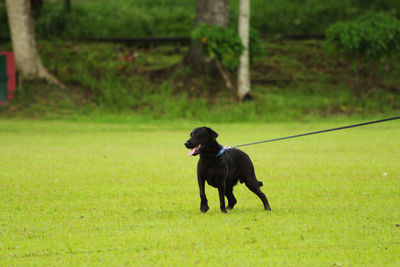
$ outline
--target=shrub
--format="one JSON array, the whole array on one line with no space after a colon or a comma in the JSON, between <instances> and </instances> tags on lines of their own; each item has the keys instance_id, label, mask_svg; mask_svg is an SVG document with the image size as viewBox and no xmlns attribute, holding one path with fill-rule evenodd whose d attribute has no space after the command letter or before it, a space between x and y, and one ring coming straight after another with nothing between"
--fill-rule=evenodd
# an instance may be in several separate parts
<instances>
[{"instance_id":1,"label":"shrub","mask_svg":"<svg viewBox=\"0 0 400 267\"><path fill-rule=\"evenodd\" d=\"M336 51L343 52L349 56L372 58L377 58L394 53L399 53L400 49L400 22L397 18L385 13L367 13L354 20L346 22L340 22L333 25L327 29L326 33L327 37L327 41L335 47Z\"/></svg>"},{"instance_id":2,"label":"shrub","mask_svg":"<svg viewBox=\"0 0 400 267\"><path fill-rule=\"evenodd\" d=\"M228 68L232 70L238 65L240 56L243 51L244 47L242 43L240 38L233 30L224 28L220 26L214 25L209 25L203 24L194 30L192 34L192 38L200 41L202 49L211 59L220 61L224 65Z\"/></svg>"}]
</instances>

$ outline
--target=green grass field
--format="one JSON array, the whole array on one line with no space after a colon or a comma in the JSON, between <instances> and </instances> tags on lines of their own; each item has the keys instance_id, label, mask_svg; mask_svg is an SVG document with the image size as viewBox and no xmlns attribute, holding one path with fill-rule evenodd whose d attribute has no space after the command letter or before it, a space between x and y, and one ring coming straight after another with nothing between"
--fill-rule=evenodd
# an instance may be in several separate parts
<instances>
[{"instance_id":1,"label":"green grass field","mask_svg":"<svg viewBox=\"0 0 400 267\"><path fill-rule=\"evenodd\" d=\"M272 212L265 212L259 199L243 185L238 185L234 191L238 202L234 209L226 214L220 213L217 189L206 187L210 208L208 213L201 215L195 169L197 158L189 158L183 144L195 124L187 122L137 123L96 123L76 122L0 120L0 266L122 265L173 266L197 265L202 266L348 266L400 266L400 121L394 121L376 125L243 148L253 160L258 178L264 182L263 189L272 207ZM219 142L225 145L233 145L360 122L349 119L336 122L249 124L208 124L220 134Z\"/></svg>"}]
</instances>

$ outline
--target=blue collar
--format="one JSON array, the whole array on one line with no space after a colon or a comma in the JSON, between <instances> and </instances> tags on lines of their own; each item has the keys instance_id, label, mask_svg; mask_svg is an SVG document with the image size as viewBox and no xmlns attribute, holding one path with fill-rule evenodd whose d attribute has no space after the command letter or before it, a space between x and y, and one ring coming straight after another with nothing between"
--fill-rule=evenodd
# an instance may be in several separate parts
<instances>
[{"instance_id":1,"label":"blue collar","mask_svg":"<svg viewBox=\"0 0 400 267\"><path fill-rule=\"evenodd\" d=\"M217 157L221 155L225 152L226 148L224 147L223 147L216 156Z\"/></svg>"},{"instance_id":2,"label":"blue collar","mask_svg":"<svg viewBox=\"0 0 400 267\"><path fill-rule=\"evenodd\" d=\"M223 155L221 154L225 154L223 153L228 149L235 148L231 146L227 146L229 147L223 147L216 156L217 157Z\"/></svg>"}]
</instances>

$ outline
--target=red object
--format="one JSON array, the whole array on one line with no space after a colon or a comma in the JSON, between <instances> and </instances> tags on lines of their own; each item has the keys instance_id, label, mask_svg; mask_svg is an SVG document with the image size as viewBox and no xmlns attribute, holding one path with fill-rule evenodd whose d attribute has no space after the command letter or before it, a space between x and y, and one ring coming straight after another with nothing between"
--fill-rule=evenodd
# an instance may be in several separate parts
<instances>
[{"instance_id":1,"label":"red object","mask_svg":"<svg viewBox=\"0 0 400 267\"><path fill-rule=\"evenodd\" d=\"M16 73L14 56L13 52L1 52L0 50L0 55L4 55L6 56L7 66L8 86L8 100L10 100L14 98L15 97L16 87ZM5 102L5 101L1 101L3 102Z\"/></svg>"}]
</instances>

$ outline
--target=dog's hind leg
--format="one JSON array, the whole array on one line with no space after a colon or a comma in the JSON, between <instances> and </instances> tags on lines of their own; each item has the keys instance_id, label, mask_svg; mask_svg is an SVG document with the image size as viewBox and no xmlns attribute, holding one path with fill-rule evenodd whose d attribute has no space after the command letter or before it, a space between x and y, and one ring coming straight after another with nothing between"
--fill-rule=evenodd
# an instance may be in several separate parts
<instances>
[{"instance_id":1,"label":"dog's hind leg","mask_svg":"<svg viewBox=\"0 0 400 267\"><path fill-rule=\"evenodd\" d=\"M253 177L246 179L245 183L248 188L260 198L263 203L265 211L266 210L271 210L267 199L265 195L261 190L260 187L260 183L256 178L254 175Z\"/></svg>"},{"instance_id":2,"label":"dog's hind leg","mask_svg":"<svg viewBox=\"0 0 400 267\"><path fill-rule=\"evenodd\" d=\"M237 202L236 198L235 197L233 194L233 187L229 187L231 186L225 188L225 194L228 200L228 204L227 209L233 209L233 208Z\"/></svg>"}]
</instances>

